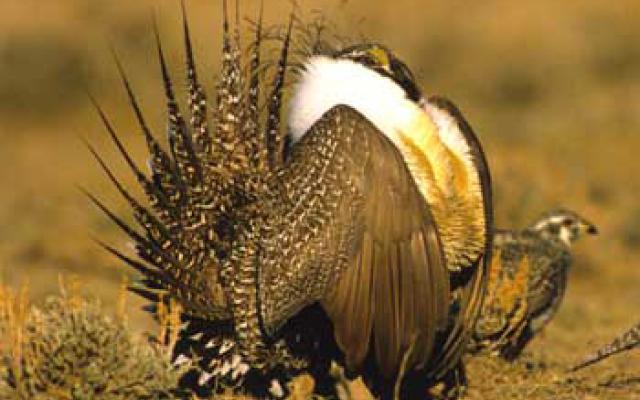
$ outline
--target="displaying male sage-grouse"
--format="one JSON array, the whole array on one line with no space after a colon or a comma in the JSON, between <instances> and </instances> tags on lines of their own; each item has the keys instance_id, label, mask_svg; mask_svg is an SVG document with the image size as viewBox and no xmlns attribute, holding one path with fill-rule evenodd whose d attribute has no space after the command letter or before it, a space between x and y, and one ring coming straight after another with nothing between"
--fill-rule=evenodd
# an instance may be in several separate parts
<instances>
[{"instance_id":1,"label":"displaying male sage-grouse","mask_svg":"<svg viewBox=\"0 0 640 400\"><path fill-rule=\"evenodd\" d=\"M574 212L562 208L545 213L523 231L496 230L493 242L494 257L490 266L487 292L476 327L471 346L472 351L484 349L510 360L515 359L533 337L537 333L549 322L558 310L565 292L571 260L571 244L585 234L597 234L597 228Z\"/></svg>"},{"instance_id":2,"label":"displaying male sage-grouse","mask_svg":"<svg viewBox=\"0 0 640 400\"><path fill-rule=\"evenodd\" d=\"M616 338L611 342L585 358L584 360L571 369L575 371L599 362L613 355L629 350L640 347L640 322Z\"/></svg>"},{"instance_id":3,"label":"displaying male sage-grouse","mask_svg":"<svg viewBox=\"0 0 640 400\"><path fill-rule=\"evenodd\" d=\"M177 346L176 362L192 356L201 358L195 384L203 390L235 384L259 396L285 396L283 380L300 371L309 371L321 381L332 359L342 364L350 376L363 375L369 388L381 398L421 398L430 386L443 381L452 387L462 372L461 358L470 337L484 291L492 220L490 177L484 155L472 130L455 106L443 98L425 98L408 67L382 45L365 43L338 50L315 51L298 70L288 106L288 128L280 126L291 33L291 23L263 106L264 79L259 21L246 68L241 56L238 27L230 33L225 3L221 71L214 104L211 108L198 81L186 21L185 28L189 117L181 114L160 45L160 67L167 99L169 151L165 151L151 133L126 78L124 84L150 152L150 177L139 170L101 110L107 129L149 199L149 206L142 205L121 186L99 156L98 161L132 208L141 231L129 226L92 196L93 201L133 239L139 262L108 246L104 246L146 277L134 290L156 302L164 292L182 306L186 323Z\"/></svg>"}]
</instances>

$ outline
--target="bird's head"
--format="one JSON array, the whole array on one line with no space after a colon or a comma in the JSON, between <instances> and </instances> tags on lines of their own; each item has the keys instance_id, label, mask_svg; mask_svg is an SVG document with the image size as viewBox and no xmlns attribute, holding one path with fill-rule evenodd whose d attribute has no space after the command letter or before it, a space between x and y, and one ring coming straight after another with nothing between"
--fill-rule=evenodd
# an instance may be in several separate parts
<instances>
[{"instance_id":1,"label":"bird's head","mask_svg":"<svg viewBox=\"0 0 640 400\"><path fill-rule=\"evenodd\" d=\"M538 232L544 237L558 239L569 246L580 237L586 234L594 235L598 233L597 227L573 211L565 209L557 209L545 213L532 224L529 229Z\"/></svg>"},{"instance_id":2,"label":"bird's head","mask_svg":"<svg viewBox=\"0 0 640 400\"><path fill-rule=\"evenodd\" d=\"M383 77L390 79L403 89L407 98L415 102L420 102L423 98L421 90L417 86L415 78L408 66L397 57L386 47L380 44L374 43L365 43L345 48L336 52L332 56L337 60L350 60L376 72Z\"/></svg>"}]
</instances>

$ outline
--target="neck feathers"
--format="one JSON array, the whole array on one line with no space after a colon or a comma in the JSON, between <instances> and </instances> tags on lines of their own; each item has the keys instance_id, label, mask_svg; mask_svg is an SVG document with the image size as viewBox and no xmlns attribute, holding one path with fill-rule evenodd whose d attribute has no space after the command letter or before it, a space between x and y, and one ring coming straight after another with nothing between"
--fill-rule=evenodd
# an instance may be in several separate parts
<instances>
[{"instance_id":1,"label":"neck feathers","mask_svg":"<svg viewBox=\"0 0 640 400\"><path fill-rule=\"evenodd\" d=\"M483 194L479 173L476 166L470 145L461 131L458 121L449 113L426 103L417 120L427 120L415 126L423 126L406 133L415 149L413 153L422 154L429 167L415 168L422 171L431 170L431 175L418 184L430 205L438 226L449 268L453 270L459 270L473 262L483 253L486 240L486 232Z\"/></svg>"}]
</instances>

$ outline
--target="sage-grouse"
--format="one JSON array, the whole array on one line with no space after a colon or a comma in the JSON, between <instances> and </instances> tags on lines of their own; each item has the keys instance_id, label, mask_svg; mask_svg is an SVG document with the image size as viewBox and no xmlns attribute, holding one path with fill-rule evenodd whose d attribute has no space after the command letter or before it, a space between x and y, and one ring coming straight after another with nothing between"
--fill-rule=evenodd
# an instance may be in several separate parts
<instances>
[{"instance_id":1,"label":"sage-grouse","mask_svg":"<svg viewBox=\"0 0 640 400\"><path fill-rule=\"evenodd\" d=\"M475 351L483 349L509 360L515 359L532 338L549 322L558 310L565 292L571 261L571 244L585 234L597 234L597 228L574 212L562 208L545 213L528 227L522 231L496 230L493 243L494 258L489 269L489 279L486 297L476 327L471 347Z\"/></svg>"},{"instance_id":2,"label":"sage-grouse","mask_svg":"<svg viewBox=\"0 0 640 400\"><path fill-rule=\"evenodd\" d=\"M575 371L599 362L611 356L640 346L640 323L637 324L616 338L611 342L585 358L582 362L572 368L573 371Z\"/></svg>"},{"instance_id":3,"label":"sage-grouse","mask_svg":"<svg viewBox=\"0 0 640 400\"><path fill-rule=\"evenodd\" d=\"M462 371L461 358L470 336L484 290L492 220L490 176L479 142L457 108L441 97L425 98L408 67L384 46L365 42L336 51L322 45L298 67L288 107L288 127L280 126L292 30L289 25L263 107L263 90L266 85L261 56L261 22L257 27L246 67L241 55L239 26L230 31L225 4L221 71L214 104L211 108L198 81L186 20L185 27L189 117L181 113L159 43L160 67L167 99L169 152L163 149L149 129L126 78L124 84L150 152L150 177L139 170L101 110L107 129L150 201L145 207L124 189L98 156L98 161L131 207L141 231L132 228L93 197L93 201L134 240L138 261L105 244L106 248L143 274L145 279L133 290L157 302L163 292L181 304L188 325L181 331L183 347L205 342L204 352L196 382L203 389L236 385L259 396L285 396L283 380L300 371L310 371L321 382L332 359L342 364L350 376L363 375L368 387L381 398L417 398L426 394L428 387L442 381L452 387Z\"/></svg>"}]
</instances>

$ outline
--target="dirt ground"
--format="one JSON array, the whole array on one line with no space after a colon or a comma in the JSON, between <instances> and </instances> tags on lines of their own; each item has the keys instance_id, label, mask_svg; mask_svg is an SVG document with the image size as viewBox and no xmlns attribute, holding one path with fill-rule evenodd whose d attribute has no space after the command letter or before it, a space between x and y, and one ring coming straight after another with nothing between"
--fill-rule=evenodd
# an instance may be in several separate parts
<instances>
[{"instance_id":1,"label":"dirt ground","mask_svg":"<svg viewBox=\"0 0 640 400\"><path fill-rule=\"evenodd\" d=\"M560 205L576 210L599 226L601 235L578 242L568 292L561 310L544 334L534 340L523 360L513 365L485 359L469 360L470 399L640 399L640 351L630 352L578 373L568 375L566 368L640 319L640 156L640 46L639 3L634 0L565 2L439 2L402 0L374 3L363 0L299 1L300 10L310 19L317 8L323 11L343 36L359 35L388 44L412 67L426 93L442 93L457 102L481 139L491 165L494 183L496 218L499 227L522 227L546 209ZM113 149L87 99L86 88L102 103L140 164L145 151L117 77L109 48L113 46L123 61L154 130L162 132L161 90L153 49L151 14L156 14L174 73L182 73L178 1L61 0L54 3L26 0L5 2L0 13L0 184L0 281L15 288L27 280L35 303L57 290L57 275L78 275L86 293L100 297L111 307L123 277L131 273L92 242L92 236L126 249L125 237L85 199L77 187L88 188L125 216L127 210L80 140L87 137L105 156L130 188L136 184ZM205 83L211 88L217 62L220 28L218 2L186 1ZM269 1L266 8L267 21L280 23L292 5L286 1ZM138 310L139 302L131 301L131 320L138 330L153 329L150 319ZM254 16L257 2L246 0L242 15Z\"/></svg>"}]
</instances>

